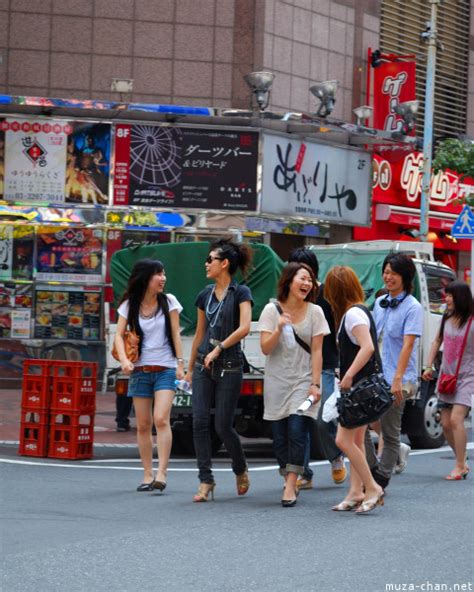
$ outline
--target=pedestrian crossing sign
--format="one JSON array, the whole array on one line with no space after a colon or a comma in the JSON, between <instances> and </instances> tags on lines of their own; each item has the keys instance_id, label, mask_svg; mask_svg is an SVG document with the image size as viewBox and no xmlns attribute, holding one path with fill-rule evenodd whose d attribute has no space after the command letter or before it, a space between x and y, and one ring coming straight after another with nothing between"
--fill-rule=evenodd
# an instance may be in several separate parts
<instances>
[{"instance_id":1,"label":"pedestrian crossing sign","mask_svg":"<svg viewBox=\"0 0 474 592\"><path fill-rule=\"evenodd\" d=\"M456 238L467 239L474 239L474 215L471 208L466 204L456 220L452 228L451 235Z\"/></svg>"}]
</instances>

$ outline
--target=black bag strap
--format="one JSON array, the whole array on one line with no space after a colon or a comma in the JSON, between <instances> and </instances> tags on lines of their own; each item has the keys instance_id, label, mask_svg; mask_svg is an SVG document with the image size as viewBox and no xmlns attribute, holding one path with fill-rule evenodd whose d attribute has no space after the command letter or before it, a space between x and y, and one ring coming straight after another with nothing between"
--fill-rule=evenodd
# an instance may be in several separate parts
<instances>
[{"instance_id":1,"label":"black bag strap","mask_svg":"<svg viewBox=\"0 0 474 592\"><path fill-rule=\"evenodd\" d=\"M292 327L294 335L296 341L307 353L311 355L311 349L305 341L301 339L295 331L293 327ZM274 302L274 304L277 310L280 315L283 314L283 310L278 302Z\"/></svg>"},{"instance_id":2,"label":"black bag strap","mask_svg":"<svg viewBox=\"0 0 474 592\"><path fill-rule=\"evenodd\" d=\"M376 328L374 320L368 308L365 305L357 304L353 306L364 311L369 319L370 327L370 333L373 343L374 347L374 351L369 361L369 362L374 361L375 371L382 374L382 362L379 349Z\"/></svg>"}]
</instances>

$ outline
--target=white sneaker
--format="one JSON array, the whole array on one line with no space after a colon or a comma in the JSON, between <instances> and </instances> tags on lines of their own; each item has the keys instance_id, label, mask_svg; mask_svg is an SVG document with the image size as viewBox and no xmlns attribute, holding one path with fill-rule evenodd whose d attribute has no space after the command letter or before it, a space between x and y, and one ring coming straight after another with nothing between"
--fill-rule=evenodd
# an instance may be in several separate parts
<instances>
[{"instance_id":1,"label":"white sneaker","mask_svg":"<svg viewBox=\"0 0 474 592\"><path fill-rule=\"evenodd\" d=\"M411 447L404 443L400 443L399 455L398 456L397 463L394 468L393 473L396 474L400 474L406 469L408 456L411 450Z\"/></svg>"}]
</instances>

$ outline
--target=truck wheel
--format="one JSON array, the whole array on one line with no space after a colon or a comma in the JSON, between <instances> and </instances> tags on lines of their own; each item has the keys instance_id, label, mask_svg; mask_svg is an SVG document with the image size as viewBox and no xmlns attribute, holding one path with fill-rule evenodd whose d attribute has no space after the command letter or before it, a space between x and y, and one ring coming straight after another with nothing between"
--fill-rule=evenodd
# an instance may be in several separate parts
<instances>
[{"instance_id":1,"label":"truck wheel","mask_svg":"<svg viewBox=\"0 0 474 592\"><path fill-rule=\"evenodd\" d=\"M444 444L445 440L440 419L440 413L437 406L437 398L434 392L434 384L431 385L425 399L410 407L406 407L405 411L407 428L406 432L413 448L432 449L441 447Z\"/></svg>"}]
</instances>

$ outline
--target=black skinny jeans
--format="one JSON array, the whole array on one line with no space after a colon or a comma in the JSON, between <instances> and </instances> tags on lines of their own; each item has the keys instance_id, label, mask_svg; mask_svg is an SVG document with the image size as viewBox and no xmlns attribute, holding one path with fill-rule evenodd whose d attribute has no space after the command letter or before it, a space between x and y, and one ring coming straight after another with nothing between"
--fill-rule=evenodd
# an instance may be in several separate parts
<instances>
[{"instance_id":1,"label":"black skinny jeans","mask_svg":"<svg viewBox=\"0 0 474 592\"><path fill-rule=\"evenodd\" d=\"M232 460L232 470L237 475L241 474L248 468L240 439L233 425L236 407L241 390L243 375L241 363L235 362L233 368L225 369L222 362L216 360L209 371L201 363L196 361L193 373L192 386L193 428L193 436L199 474L199 480L203 483L213 483L211 441L210 425L211 421L211 405L215 399L215 414L214 423L217 434L224 444Z\"/></svg>"}]
</instances>

